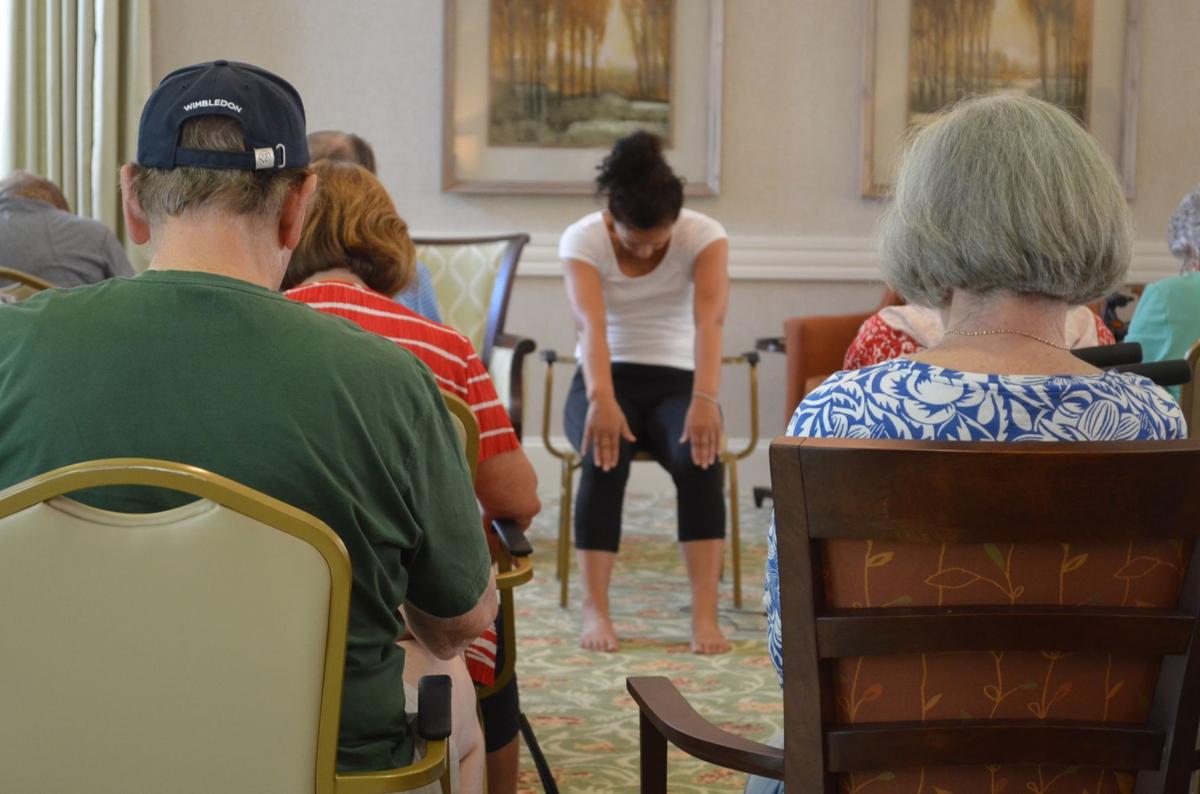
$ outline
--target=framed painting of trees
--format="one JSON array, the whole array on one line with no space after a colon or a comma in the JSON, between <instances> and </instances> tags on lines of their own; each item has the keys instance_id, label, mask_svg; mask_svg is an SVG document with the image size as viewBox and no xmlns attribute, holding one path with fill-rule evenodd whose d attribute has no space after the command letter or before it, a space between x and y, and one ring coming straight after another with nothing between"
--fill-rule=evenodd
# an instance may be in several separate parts
<instances>
[{"instance_id":1,"label":"framed painting of trees","mask_svg":"<svg viewBox=\"0 0 1200 794\"><path fill-rule=\"evenodd\" d=\"M884 196L889 191L898 155L906 136L942 109L965 97L1009 93L1032 95L1057 104L1079 119L1102 143L1122 173L1127 193L1132 197L1134 183L1139 0L865 0L862 187L864 196Z\"/></svg>"},{"instance_id":2,"label":"framed painting of trees","mask_svg":"<svg viewBox=\"0 0 1200 794\"><path fill-rule=\"evenodd\" d=\"M689 195L711 195L719 191L719 170L723 0L446 0L443 171L443 189L451 192L580 194L592 192L596 165L617 139L640 129L663 137L672 166L685 177Z\"/></svg>"}]
</instances>

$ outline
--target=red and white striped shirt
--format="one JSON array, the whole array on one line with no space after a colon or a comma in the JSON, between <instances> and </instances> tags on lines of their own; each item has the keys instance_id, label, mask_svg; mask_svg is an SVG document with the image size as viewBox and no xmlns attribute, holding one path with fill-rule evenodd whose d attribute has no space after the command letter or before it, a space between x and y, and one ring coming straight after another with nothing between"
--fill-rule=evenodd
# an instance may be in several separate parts
<instances>
[{"instance_id":1,"label":"red and white striped shirt","mask_svg":"<svg viewBox=\"0 0 1200 794\"><path fill-rule=\"evenodd\" d=\"M498 454L519 449L519 444L506 410L498 398L494 385L469 339L451 328L424 318L375 291L343 281L329 280L300 286L284 293L287 298L304 303L322 312L348 319L368 331L384 337L407 349L428 366L440 387L461 397L468 403L480 425L480 462ZM496 630L490 626L465 652L467 667L473 681L486 687L494 682L496 659Z\"/></svg>"},{"instance_id":2,"label":"red and white striped shirt","mask_svg":"<svg viewBox=\"0 0 1200 794\"><path fill-rule=\"evenodd\" d=\"M322 312L348 319L366 330L385 337L410 351L429 367L440 387L463 398L471 408L480 426L480 463L497 454L519 449L519 443L504 406L498 397L493 383L469 339L451 328L424 318L377 292L342 281L328 280L299 286L284 293L289 299L305 303Z\"/></svg>"}]
</instances>

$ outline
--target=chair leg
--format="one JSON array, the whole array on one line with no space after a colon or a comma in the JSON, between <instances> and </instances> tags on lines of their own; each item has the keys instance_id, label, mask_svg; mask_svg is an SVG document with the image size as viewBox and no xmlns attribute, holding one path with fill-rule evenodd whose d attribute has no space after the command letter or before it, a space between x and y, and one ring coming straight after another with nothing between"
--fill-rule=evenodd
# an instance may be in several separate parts
<instances>
[{"instance_id":1,"label":"chair leg","mask_svg":"<svg viewBox=\"0 0 1200 794\"><path fill-rule=\"evenodd\" d=\"M563 460L562 482L562 501L560 505L560 520L558 554L558 566L560 573L559 581L560 585L560 608L566 609L568 602L570 566L571 522L573 495L573 469L572 462L569 457Z\"/></svg>"},{"instance_id":2,"label":"chair leg","mask_svg":"<svg viewBox=\"0 0 1200 794\"><path fill-rule=\"evenodd\" d=\"M640 762L641 794L667 794L667 755L666 740L643 712L640 716Z\"/></svg>"},{"instance_id":3,"label":"chair leg","mask_svg":"<svg viewBox=\"0 0 1200 794\"><path fill-rule=\"evenodd\" d=\"M729 480L730 517L730 535L734 606L737 610L742 608L741 566L740 533L740 512L738 486L737 466L736 459L731 459L727 465Z\"/></svg>"},{"instance_id":4,"label":"chair leg","mask_svg":"<svg viewBox=\"0 0 1200 794\"><path fill-rule=\"evenodd\" d=\"M518 715L519 719L520 732L525 741L526 747L532 758L544 790L546 794L558 794L558 789L552 773L529 722L525 715L522 713Z\"/></svg>"},{"instance_id":5,"label":"chair leg","mask_svg":"<svg viewBox=\"0 0 1200 794\"><path fill-rule=\"evenodd\" d=\"M556 566L555 575L557 580L561 581L564 575L562 549L566 516L570 509L567 500L567 485L566 481L568 461L562 459L560 469L560 484L557 545L556 550Z\"/></svg>"}]
</instances>

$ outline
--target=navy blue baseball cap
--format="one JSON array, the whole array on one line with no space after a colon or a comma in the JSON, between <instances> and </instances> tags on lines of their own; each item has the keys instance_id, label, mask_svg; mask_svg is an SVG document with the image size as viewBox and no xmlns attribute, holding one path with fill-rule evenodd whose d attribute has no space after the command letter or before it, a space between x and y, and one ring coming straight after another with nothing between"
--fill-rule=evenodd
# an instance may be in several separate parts
<instances>
[{"instance_id":1,"label":"navy blue baseball cap","mask_svg":"<svg viewBox=\"0 0 1200 794\"><path fill-rule=\"evenodd\" d=\"M136 163L144 167L170 170L182 166L229 170L264 170L301 167L310 163L305 127L305 113L299 93L285 80L256 66L221 60L176 69L166 76L148 98L140 120ZM244 130L246 152L196 150L179 147L180 130L183 123L191 118L215 115L234 118Z\"/></svg>"}]
</instances>

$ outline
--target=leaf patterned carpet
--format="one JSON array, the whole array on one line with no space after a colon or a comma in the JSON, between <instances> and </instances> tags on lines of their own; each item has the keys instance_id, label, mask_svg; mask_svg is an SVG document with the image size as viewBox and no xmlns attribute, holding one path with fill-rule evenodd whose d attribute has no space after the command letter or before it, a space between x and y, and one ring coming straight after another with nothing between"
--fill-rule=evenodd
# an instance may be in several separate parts
<instances>
[{"instance_id":1,"label":"leaf patterned carpet","mask_svg":"<svg viewBox=\"0 0 1200 794\"><path fill-rule=\"evenodd\" d=\"M558 505L557 494L545 494L543 511L529 534L535 548L535 579L517 592L518 669L523 707L562 791L582 794L638 791L638 720L636 707L624 688L627 675L668 675L701 714L731 731L762 742L774 736L782 726L782 702L775 674L766 653L765 622L760 606L769 506L757 511L747 498L742 508L744 610L734 611L729 570L721 586L721 623L735 650L720 656L699 656L689 653L689 589L675 539L674 497L629 496L625 503L622 548L617 562L611 596L614 619L623 647L615 654L588 653L578 648L580 594L576 567L572 567L570 607L560 611L554 568ZM703 764L669 747L670 792L741 791L745 775ZM523 750L521 792L542 791L530 756Z\"/></svg>"}]
</instances>

